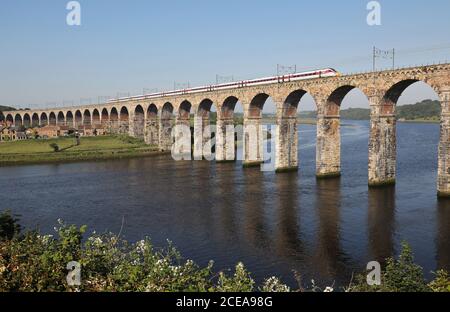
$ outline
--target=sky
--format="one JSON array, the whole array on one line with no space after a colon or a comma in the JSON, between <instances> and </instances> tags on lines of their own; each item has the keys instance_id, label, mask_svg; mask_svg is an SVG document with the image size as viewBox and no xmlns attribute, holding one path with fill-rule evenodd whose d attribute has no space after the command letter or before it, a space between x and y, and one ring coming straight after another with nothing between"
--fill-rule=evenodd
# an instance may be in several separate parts
<instances>
[{"instance_id":1,"label":"sky","mask_svg":"<svg viewBox=\"0 0 450 312\"><path fill-rule=\"evenodd\" d=\"M264 0L163 0L122 0L79 0L81 7L81 26L69 26L66 22L68 0L2 0L0 4L0 105L30 108L95 103L99 96L115 96L119 94L142 94L143 89L173 89L175 83L189 83L193 86L210 84L216 81L216 75L232 76L236 79L248 79L276 75L277 64L296 65L299 71L306 69L332 67L343 73L372 70L372 46L382 49L396 49L396 66L405 66L450 61L450 0L381 1L381 26L367 25L367 0L317 0L313 1L291 0L268 1ZM400 100L400 104L408 104L427 98L437 98L429 86L417 84L409 88ZM357 89L345 99L344 107L367 107L367 99ZM306 97L301 104L301 110L314 109L314 102ZM391 67L391 60L379 60L378 69Z\"/></svg>"}]
</instances>

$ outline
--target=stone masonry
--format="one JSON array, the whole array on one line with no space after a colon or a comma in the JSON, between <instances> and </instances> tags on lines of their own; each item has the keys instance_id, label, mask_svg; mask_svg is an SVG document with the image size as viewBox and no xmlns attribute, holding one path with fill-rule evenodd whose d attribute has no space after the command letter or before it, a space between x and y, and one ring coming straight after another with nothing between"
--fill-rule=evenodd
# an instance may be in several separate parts
<instances>
[{"instance_id":1,"label":"stone masonry","mask_svg":"<svg viewBox=\"0 0 450 312\"><path fill-rule=\"evenodd\" d=\"M321 78L290 82L285 80L272 84L223 90L215 90L199 93L149 98L112 101L104 104L51 109L10 111L3 112L3 118L6 123L16 125L42 125L56 123L77 127L94 122L109 126L111 133L126 133L138 137L144 137L148 144L157 144L161 150L170 151L173 140L171 134L175 116L183 109L185 114L198 114L201 103L212 103L219 113L226 106L227 110L233 110L237 100L241 103L246 113L244 117L244 166L259 165L263 160L263 134L261 130L261 115L253 114L252 110L261 110L268 96L275 100L279 110L296 109L301 97L307 93L316 101L318 113L317 134L317 177L337 176L341 174L340 161L340 119L339 114L341 101L352 89L357 88L369 98L371 112L368 168L369 186L374 186L396 183L396 131L395 106L403 91L412 84L419 81L425 82L438 94L442 103L441 132L439 148L439 161L437 191L440 196L450 196L450 64L441 64L369 73ZM275 134L276 144L276 167L277 171L295 170L298 166L296 121L292 114L282 114L277 117L278 130ZM233 124L232 115L218 113L216 142L216 161L236 159L234 135L224 130ZM147 112L150 107L154 107L155 116L146 113L142 122L142 111ZM202 138L198 137L196 143L207 139L207 136ZM163 111L165 106L170 106L171 110ZM197 135L202 132L197 126ZM140 113L138 118L136 112Z\"/></svg>"}]
</instances>

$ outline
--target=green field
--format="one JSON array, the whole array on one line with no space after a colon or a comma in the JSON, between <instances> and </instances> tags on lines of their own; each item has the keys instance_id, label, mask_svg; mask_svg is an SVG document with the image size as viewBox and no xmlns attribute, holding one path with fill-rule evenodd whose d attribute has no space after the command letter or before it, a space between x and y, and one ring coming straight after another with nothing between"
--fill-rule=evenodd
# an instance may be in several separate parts
<instances>
[{"instance_id":1,"label":"green field","mask_svg":"<svg viewBox=\"0 0 450 312\"><path fill-rule=\"evenodd\" d=\"M80 146L76 146L76 142L74 138L61 138L45 140L33 140L9 142L0 143L0 166L31 163L94 160L143 156L153 155L159 152L156 147L147 145L142 141L124 136L123 137L113 136L100 136L98 137L82 137ZM60 151L56 152L50 145L54 143L58 145Z\"/></svg>"}]
</instances>

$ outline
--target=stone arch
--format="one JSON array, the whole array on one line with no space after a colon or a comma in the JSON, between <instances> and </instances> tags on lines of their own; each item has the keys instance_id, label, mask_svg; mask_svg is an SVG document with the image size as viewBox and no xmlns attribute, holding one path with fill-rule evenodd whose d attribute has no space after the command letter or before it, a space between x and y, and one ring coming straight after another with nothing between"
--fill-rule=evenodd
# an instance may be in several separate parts
<instances>
[{"instance_id":1,"label":"stone arch","mask_svg":"<svg viewBox=\"0 0 450 312\"><path fill-rule=\"evenodd\" d=\"M138 138L142 138L144 137L145 129L145 113L144 109L141 105L137 105L134 110L133 130L134 136Z\"/></svg>"},{"instance_id":2,"label":"stone arch","mask_svg":"<svg viewBox=\"0 0 450 312\"><path fill-rule=\"evenodd\" d=\"M32 121L31 123L32 127L38 127L40 122L39 119L39 115L36 113L35 112L32 116Z\"/></svg>"},{"instance_id":3,"label":"stone arch","mask_svg":"<svg viewBox=\"0 0 450 312\"><path fill-rule=\"evenodd\" d=\"M111 122L118 122L119 118L119 116L117 108L113 107L110 112L110 118Z\"/></svg>"},{"instance_id":4,"label":"stone arch","mask_svg":"<svg viewBox=\"0 0 450 312\"><path fill-rule=\"evenodd\" d=\"M101 121L102 125L104 125L108 124L109 120L109 114L107 109L105 108L103 108L101 114Z\"/></svg>"},{"instance_id":5,"label":"stone arch","mask_svg":"<svg viewBox=\"0 0 450 312\"><path fill-rule=\"evenodd\" d=\"M189 120L190 118L191 111L192 105L188 100L184 100L179 106L178 115L179 120Z\"/></svg>"},{"instance_id":6,"label":"stone arch","mask_svg":"<svg viewBox=\"0 0 450 312\"><path fill-rule=\"evenodd\" d=\"M171 150L173 142L172 137L172 131L174 115L174 106L170 102L166 102L163 106L161 110L160 134L159 143L161 150L166 151Z\"/></svg>"},{"instance_id":7,"label":"stone arch","mask_svg":"<svg viewBox=\"0 0 450 312\"><path fill-rule=\"evenodd\" d=\"M119 132L123 134L128 134L129 132L129 112L127 107L125 106L123 106L120 111L119 118Z\"/></svg>"},{"instance_id":8,"label":"stone arch","mask_svg":"<svg viewBox=\"0 0 450 312\"><path fill-rule=\"evenodd\" d=\"M207 98L201 101L196 111L194 122L194 159L200 160L204 158L212 160L212 156L214 152L214 147L210 140L214 137L214 133L211 132L210 122L211 112L214 104L212 100Z\"/></svg>"},{"instance_id":9,"label":"stone arch","mask_svg":"<svg viewBox=\"0 0 450 312\"><path fill-rule=\"evenodd\" d=\"M83 116L81 111L79 110L78 109L75 113L75 127L77 128L81 126L82 126L83 122Z\"/></svg>"},{"instance_id":10,"label":"stone arch","mask_svg":"<svg viewBox=\"0 0 450 312\"><path fill-rule=\"evenodd\" d=\"M109 117L111 130L110 132L113 133L117 133L119 130L119 115L118 111L116 107L112 107L110 113Z\"/></svg>"},{"instance_id":11,"label":"stone arch","mask_svg":"<svg viewBox=\"0 0 450 312\"><path fill-rule=\"evenodd\" d=\"M43 126L47 126L48 124L48 117L47 113L43 112L40 117L40 125Z\"/></svg>"},{"instance_id":12,"label":"stone arch","mask_svg":"<svg viewBox=\"0 0 450 312\"><path fill-rule=\"evenodd\" d=\"M73 127L74 125L74 116L72 112L73 111L68 111L66 114L66 125L71 126L69 127Z\"/></svg>"},{"instance_id":13,"label":"stone arch","mask_svg":"<svg viewBox=\"0 0 450 312\"><path fill-rule=\"evenodd\" d=\"M97 126L101 124L101 120L99 111L98 109L94 109L92 113L92 124L95 126Z\"/></svg>"},{"instance_id":14,"label":"stone arch","mask_svg":"<svg viewBox=\"0 0 450 312\"><path fill-rule=\"evenodd\" d=\"M150 104L147 109L147 119L157 119L158 113L158 109L156 105L154 104Z\"/></svg>"},{"instance_id":15,"label":"stone arch","mask_svg":"<svg viewBox=\"0 0 450 312\"><path fill-rule=\"evenodd\" d=\"M53 112L52 111L49 115L49 125L54 126L56 126L57 122L56 114Z\"/></svg>"},{"instance_id":16,"label":"stone arch","mask_svg":"<svg viewBox=\"0 0 450 312\"><path fill-rule=\"evenodd\" d=\"M326 101L324 109L324 115L327 116L339 116L340 114L340 109L342 102L346 96L349 92L356 88L355 86L349 85L346 85L339 87L333 91Z\"/></svg>"},{"instance_id":17,"label":"stone arch","mask_svg":"<svg viewBox=\"0 0 450 312\"><path fill-rule=\"evenodd\" d=\"M86 109L83 114L83 125L88 126L92 125L91 114L91 112L87 109Z\"/></svg>"},{"instance_id":18,"label":"stone arch","mask_svg":"<svg viewBox=\"0 0 450 312\"><path fill-rule=\"evenodd\" d=\"M244 167L260 166L263 162L264 133L261 122L264 106L266 102L270 97L270 95L266 93L257 93L252 99L246 111L244 118Z\"/></svg>"},{"instance_id":19,"label":"stone arch","mask_svg":"<svg viewBox=\"0 0 450 312\"><path fill-rule=\"evenodd\" d=\"M360 90L357 86L350 84L346 84L344 85L336 86L329 96L323 99L322 105L318 114L317 127L316 163L316 172L318 178L331 178L341 176L341 129L340 112L342 104L346 96L353 90Z\"/></svg>"},{"instance_id":20,"label":"stone arch","mask_svg":"<svg viewBox=\"0 0 450 312\"><path fill-rule=\"evenodd\" d=\"M207 99L202 100L199 105L197 110L196 115L205 119L209 119L211 112L212 109L214 105L213 101L207 98Z\"/></svg>"},{"instance_id":21,"label":"stone arch","mask_svg":"<svg viewBox=\"0 0 450 312\"><path fill-rule=\"evenodd\" d=\"M129 119L129 114L128 110L126 106L123 106L120 111L120 121L128 121Z\"/></svg>"},{"instance_id":22,"label":"stone arch","mask_svg":"<svg viewBox=\"0 0 450 312\"><path fill-rule=\"evenodd\" d=\"M23 117L23 125L25 128L29 128L31 125L31 118L29 114L27 113L25 113Z\"/></svg>"},{"instance_id":23,"label":"stone arch","mask_svg":"<svg viewBox=\"0 0 450 312\"><path fill-rule=\"evenodd\" d=\"M237 104L241 107L243 112L245 112L245 107L240 102L238 96L231 95L222 100L218 109L216 132L216 162L236 161L237 145L237 140L241 140L242 132L234 126L238 124L240 128L242 123L235 118Z\"/></svg>"},{"instance_id":24,"label":"stone arch","mask_svg":"<svg viewBox=\"0 0 450 312\"><path fill-rule=\"evenodd\" d=\"M10 126L14 124L14 118L12 114L7 114L6 116L6 120L5 118L7 126Z\"/></svg>"},{"instance_id":25,"label":"stone arch","mask_svg":"<svg viewBox=\"0 0 450 312\"><path fill-rule=\"evenodd\" d=\"M66 124L66 122L64 112L60 111L57 116L57 124L61 126L65 126Z\"/></svg>"},{"instance_id":26,"label":"stone arch","mask_svg":"<svg viewBox=\"0 0 450 312\"><path fill-rule=\"evenodd\" d=\"M371 114L371 119L369 147L369 185L374 186L390 184L395 184L397 173L397 133L396 128L397 124L396 117L396 108L399 99L406 89L419 81L429 86L439 97L439 94L434 87L422 79L410 78L403 79L390 83L390 87L381 94L377 103L373 103ZM440 169L445 167L446 160L446 156L440 153L445 150L444 146L448 145L449 136L446 131L442 131L445 127L445 123L441 123L441 140L439 150L439 176L449 174ZM438 190L442 188L446 189L447 182L440 183L446 179L438 178ZM442 98L441 101L441 110L442 108Z\"/></svg>"},{"instance_id":27,"label":"stone arch","mask_svg":"<svg viewBox=\"0 0 450 312\"><path fill-rule=\"evenodd\" d=\"M16 127L21 127L23 126L23 122L22 117L20 114L16 114L14 119L14 123Z\"/></svg>"},{"instance_id":28,"label":"stone arch","mask_svg":"<svg viewBox=\"0 0 450 312\"><path fill-rule=\"evenodd\" d=\"M223 103L220 110L222 119L223 118L233 118L235 109L237 104L239 101L240 100L236 97L234 96L230 96L226 98Z\"/></svg>"},{"instance_id":29,"label":"stone arch","mask_svg":"<svg viewBox=\"0 0 450 312\"><path fill-rule=\"evenodd\" d=\"M266 93L260 93L253 97L248 108L248 117L258 118L262 117L264 105L269 97L271 96Z\"/></svg>"},{"instance_id":30,"label":"stone arch","mask_svg":"<svg viewBox=\"0 0 450 312\"><path fill-rule=\"evenodd\" d=\"M147 109L146 118L147 122L146 123L146 130L144 134L146 143L152 145L158 145L159 143L159 132L158 113L158 109L156 105L154 104L150 104Z\"/></svg>"},{"instance_id":31,"label":"stone arch","mask_svg":"<svg viewBox=\"0 0 450 312\"><path fill-rule=\"evenodd\" d=\"M169 102L168 102L164 104L161 111L161 119L165 120L166 119L173 119L173 115L174 109L173 105Z\"/></svg>"},{"instance_id":32,"label":"stone arch","mask_svg":"<svg viewBox=\"0 0 450 312\"><path fill-rule=\"evenodd\" d=\"M296 89L298 90L291 91L286 98L282 104L282 112L281 116L284 117L296 117L298 109L299 104L303 97L304 96L308 93L306 90L302 89Z\"/></svg>"},{"instance_id":33,"label":"stone arch","mask_svg":"<svg viewBox=\"0 0 450 312\"><path fill-rule=\"evenodd\" d=\"M421 81L417 79L405 79L393 84L384 94L382 100L380 104L380 114L395 114L395 108L397 104L398 100L404 91L410 86L415 83Z\"/></svg>"}]
</instances>

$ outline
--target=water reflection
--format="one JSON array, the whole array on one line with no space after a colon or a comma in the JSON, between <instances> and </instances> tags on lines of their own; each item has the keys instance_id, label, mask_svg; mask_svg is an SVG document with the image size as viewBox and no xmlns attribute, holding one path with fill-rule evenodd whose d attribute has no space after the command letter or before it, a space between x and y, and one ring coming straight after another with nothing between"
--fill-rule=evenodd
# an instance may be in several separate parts
<instances>
[{"instance_id":1,"label":"water reflection","mask_svg":"<svg viewBox=\"0 0 450 312\"><path fill-rule=\"evenodd\" d=\"M336 278L339 271L342 271L342 266L344 256L341 248L340 235L340 221L341 199L341 181L338 177L337 179L325 179L317 180L316 199L315 208L318 219L318 225L316 243L313 260L317 274L323 279Z\"/></svg>"},{"instance_id":2,"label":"water reflection","mask_svg":"<svg viewBox=\"0 0 450 312\"><path fill-rule=\"evenodd\" d=\"M450 270L450 199L442 199L438 201L437 208L437 220L438 222L436 252L437 262L437 268L441 269Z\"/></svg>"},{"instance_id":3,"label":"water reflection","mask_svg":"<svg viewBox=\"0 0 450 312\"><path fill-rule=\"evenodd\" d=\"M217 184L217 191L216 195L217 200L215 204L217 211L219 221L218 222L218 234L222 241L235 242L239 239L239 222L237 218L237 211L239 210L236 204L236 201L239 197L239 190L241 186L237 180L236 175L236 170L234 164L226 163L221 164L217 164L217 170L221 172L217 177L216 186Z\"/></svg>"},{"instance_id":4,"label":"water reflection","mask_svg":"<svg viewBox=\"0 0 450 312\"><path fill-rule=\"evenodd\" d=\"M388 186L386 187L369 189L368 200L368 229L369 251L369 258L373 261L377 261L383 264L387 258L394 254L394 244L393 239L395 227L395 186Z\"/></svg>"},{"instance_id":5,"label":"water reflection","mask_svg":"<svg viewBox=\"0 0 450 312\"><path fill-rule=\"evenodd\" d=\"M276 228L274 238L274 242L277 254L286 257L291 257L303 253L303 247L300 236L300 231L298 221L298 216L301 215L301 207L299 204L299 184L298 173L288 173L275 176L275 184L277 197L276 206Z\"/></svg>"},{"instance_id":6,"label":"water reflection","mask_svg":"<svg viewBox=\"0 0 450 312\"><path fill-rule=\"evenodd\" d=\"M244 205L243 204L245 223L244 227L245 229L245 236L250 244L258 248L262 248L268 244L268 238L265 227L264 210L266 204L265 200L267 195L267 191L264 187L264 174L257 168L244 170L243 179L245 186L245 192L243 197ZM270 193L270 197L274 196Z\"/></svg>"}]
</instances>

